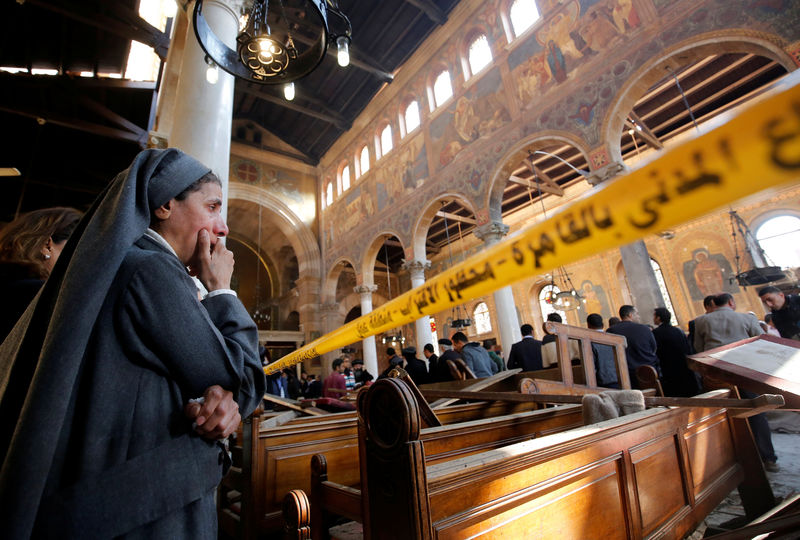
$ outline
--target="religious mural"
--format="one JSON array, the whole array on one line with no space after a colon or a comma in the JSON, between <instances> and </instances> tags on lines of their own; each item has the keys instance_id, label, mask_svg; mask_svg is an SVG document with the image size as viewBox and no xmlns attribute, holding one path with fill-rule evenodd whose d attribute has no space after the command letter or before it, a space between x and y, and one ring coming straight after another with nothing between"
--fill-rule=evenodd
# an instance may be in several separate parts
<instances>
[{"instance_id":1,"label":"religious mural","mask_svg":"<svg viewBox=\"0 0 800 540\"><path fill-rule=\"evenodd\" d=\"M444 111L437 115L430 125L431 143L430 149L436 171L447 165L467 146L478 139L488 137L499 128L510 121L510 114L506 106L499 69L495 68L480 76L480 79Z\"/></svg>"},{"instance_id":2,"label":"religious mural","mask_svg":"<svg viewBox=\"0 0 800 540\"><path fill-rule=\"evenodd\" d=\"M572 71L587 59L598 54L619 43L624 36L641 25L640 18L631 0L571 0L556 6L547 6L547 17L527 40L510 53L508 59L509 67L517 84L517 96L524 108L533 106L537 96L566 81ZM590 123L594 103L583 103L576 112L579 120L586 124Z\"/></svg>"},{"instance_id":3,"label":"religious mural","mask_svg":"<svg viewBox=\"0 0 800 540\"><path fill-rule=\"evenodd\" d=\"M735 293L739 292L738 284L731 280L735 275L729 262L722 253L711 253L704 247L692 251L691 259L683 263L683 275L692 300L701 300L706 296L722 292Z\"/></svg>"},{"instance_id":4,"label":"religious mural","mask_svg":"<svg viewBox=\"0 0 800 540\"><path fill-rule=\"evenodd\" d=\"M284 203L303 221L310 225L316 216L315 195L315 183L313 178L305 177L301 172L271 166L251 160L233 158L230 165L230 178L238 181L265 189Z\"/></svg>"},{"instance_id":5,"label":"religious mural","mask_svg":"<svg viewBox=\"0 0 800 540\"><path fill-rule=\"evenodd\" d=\"M580 320L582 325L588 315L594 313L600 314L605 321L612 316L612 311L609 304L608 298L603 286L596 284L589 280L584 280L581 284L580 288L578 292L584 298L584 302L579 306Z\"/></svg>"},{"instance_id":6,"label":"religious mural","mask_svg":"<svg viewBox=\"0 0 800 540\"><path fill-rule=\"evenodd\" d=\"M371 172L375 188L377 211L382 212L400 197L415 190L423 185L428 177L428 170L427 155L422 134L418 134L383 158L385 162Z\"/></svg>"}]
</instances>

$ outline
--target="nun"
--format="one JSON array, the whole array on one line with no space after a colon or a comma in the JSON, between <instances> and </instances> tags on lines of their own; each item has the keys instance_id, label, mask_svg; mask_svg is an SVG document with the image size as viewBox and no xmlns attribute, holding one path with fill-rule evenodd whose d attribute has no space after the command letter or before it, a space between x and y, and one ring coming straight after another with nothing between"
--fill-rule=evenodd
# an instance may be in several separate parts
<instances>
[{"instance_id":1,"label":"nun","mask_svg":"<svg viewBox=\"0 0 800 540\"><path fill-rule=\"evenodd\" d=\"M207 167L176 149L142 151L107 187L76 227L47 281L0 348L0 448L3 452L0 479L0 521L8 538L217 538L214 492L230 460L221 443L258 404L266 386L258 354L257 327L230 287L234 258L221 241L229 231L222 216L222 183ZM206 288L201 295L192 275Z\"/></svg>"}]
</instances>

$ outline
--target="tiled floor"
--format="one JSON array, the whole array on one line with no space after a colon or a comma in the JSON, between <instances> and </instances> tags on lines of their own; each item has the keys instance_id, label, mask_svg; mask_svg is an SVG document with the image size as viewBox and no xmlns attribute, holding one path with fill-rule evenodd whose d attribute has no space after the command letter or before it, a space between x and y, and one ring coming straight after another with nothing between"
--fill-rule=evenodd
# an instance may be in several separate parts
<instances>
[{"instance_id":1,"label":"tiled floor","mask_svg":"<svg viewBox=\"0 0 800 540\"><path fill-rule=\"evenodd\" d=\"M780 471L773 473L767 473L776 498L784 499L790 495L800 492L800 413L792 412L769 412L768 416L772 432L772 440L778 459ZM725 522L740 516L744 516L744 512L738 492L735 490L707 517L706 522L709 527L716 527Z\"/></svg>"}]
</instances>

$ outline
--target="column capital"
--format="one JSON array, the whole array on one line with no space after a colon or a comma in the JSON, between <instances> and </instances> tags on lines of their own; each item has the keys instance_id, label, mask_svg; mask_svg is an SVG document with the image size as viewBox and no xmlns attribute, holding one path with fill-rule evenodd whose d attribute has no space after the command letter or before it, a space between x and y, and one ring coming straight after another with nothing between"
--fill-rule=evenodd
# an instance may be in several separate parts
<instances>
[{"instance_id":1,"label":"column capital","mask_svg":"<svg viewBox=\"0 0 800 540\"><path fill-rule=\"evenodd\" d=\"M499 221L491 221L483 225L477 227L474 231L475 236L483 241L486 245L491 245L498 242L503 237L508 234L510 227L507 225Z\"/></svg>"},{"instance_id":2,"label":"column capital","mask_svg":"<svg viewBox=\"0 0 800 540\"><path fill-rule=\"evenodd\" d=\"M592 171L590 175L585 179L592 185L598 185L615 177L621 173L627 170L627 166L623 163L614 161Z\"/></svg>"},{"instance_id":3,"label":"column capital","mask_svg":"<svg viewBox=\"0 0 800 540\"><path fill-rule=\"evenodd\" d=\"M371 285L358 285L353 288L354 292L362 295L367 294L371 294L378 290L378 286L373 284Z\"/></svg>"},{"instance_id":4,"label":"column capital","mask_svg":"<svg viewBox=\"0 0 800 540\"><path fill-rule=\"evenodd\" d=\"M402 267L403 269L408 271L412 278L416 277L420 277L424 279L424 272L431 268L431 261L427 260L421 260L414 259L410 260L404 260Z\"/></svg>"}]
</instances>

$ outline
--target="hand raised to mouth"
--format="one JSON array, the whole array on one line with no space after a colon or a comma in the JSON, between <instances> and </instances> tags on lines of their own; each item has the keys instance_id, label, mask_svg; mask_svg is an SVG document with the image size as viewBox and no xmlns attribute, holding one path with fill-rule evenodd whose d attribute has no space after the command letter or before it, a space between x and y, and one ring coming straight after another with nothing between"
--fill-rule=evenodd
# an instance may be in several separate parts
<instances>
[{"instance_id":1,"label":"hand raised to mouth","mask_svg":"<svg viewBox=\"0 0 800 540\"><path fill-rule=\"evenodd\" d=\"M212 247L209 233L205 228L199 231L195 255L193 259L194 263L189 266L190 275L195 276L201 281L208 291L220 289L229 289L234 265L234 255L219 239Z\"/></svg>"}]
</instances>

